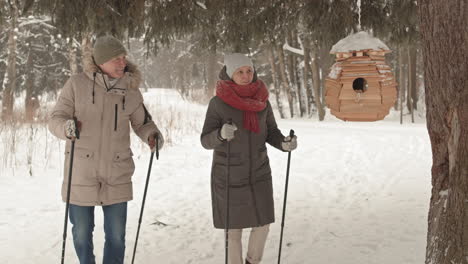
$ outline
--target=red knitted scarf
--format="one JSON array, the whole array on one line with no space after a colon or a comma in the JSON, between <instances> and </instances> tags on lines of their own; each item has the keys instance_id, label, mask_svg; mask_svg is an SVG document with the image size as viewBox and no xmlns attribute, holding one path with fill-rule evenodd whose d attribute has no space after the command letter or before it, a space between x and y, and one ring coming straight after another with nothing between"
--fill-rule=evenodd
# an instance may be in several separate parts
<instances>
[{"instance_id":1,"label":"red knitted scarf","mask_svg":"<svg viewBox=\"0 0 468 264\"><path fill-rule=\"evenodd\" d=\"M262 111L266 106L266 102L268 98L268 91L264 83L260 79L247 85L239 85L231 81L221 80L217 82L216 91L216 95L229 105L244 112L243 121L243 125L245 129L250 130L256 133L260 132L258 117L257 112Z\"/></svg>"}]
</instances>

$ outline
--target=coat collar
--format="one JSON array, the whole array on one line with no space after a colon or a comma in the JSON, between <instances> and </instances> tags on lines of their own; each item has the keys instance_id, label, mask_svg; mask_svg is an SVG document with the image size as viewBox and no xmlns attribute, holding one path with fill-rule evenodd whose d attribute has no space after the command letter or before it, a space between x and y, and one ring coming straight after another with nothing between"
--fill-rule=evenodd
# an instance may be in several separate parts
<instances>
[{"instance_id":1,"label":"coat collar","mask_svg":"<svg viewBox=\"0 0 468 264\"><path fill-rule=\"evenodd\" d=\"M127 68L124 76L114 85L114 89L108 89L107 93L108 92L117 94L126 95L128 89L138 89L142 79L141 73L136 64L135 64L128 60L127 64ZM84 64L83 66L85 75L98 85L105 88L110 88L109 80L107 75L103 73L99 67L94 63L93 57L84 58Z\"/></svg>"}]
</instances>

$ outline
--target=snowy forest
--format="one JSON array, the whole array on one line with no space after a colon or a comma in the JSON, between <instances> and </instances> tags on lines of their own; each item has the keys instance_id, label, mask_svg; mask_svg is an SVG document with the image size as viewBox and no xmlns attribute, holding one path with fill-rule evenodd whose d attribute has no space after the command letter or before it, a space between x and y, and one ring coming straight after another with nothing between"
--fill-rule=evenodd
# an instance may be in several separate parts
<instances>
[{"instance_id":1,"label":"snowy forest","mask_svg":"<svg viewBox=\"0 0 468 264\"><path fill-rule=\"evenodd\" d=\"M387 59L394 69L402 98L395 104L395 109L400 109L400 102L405 113L411 113L424 101L423 84L423 69L419 67L421 59L415 1L302 1L131 1L127 3L122 1L45 1L8 1L3 5L1 18L2 32L0 42L3 48L0 52L3 113L4 118L12 114L14 98L25 91L24 107L20 111L27 120L32 120L41 106L41 97L54 98L66 79L72 74L80 71L82 55L91 51L93 40L96 36L109 33L124 39L134 61L141 65L145 78L144 87L161 87L177 89L184 98L206 102L212 95L224 52L240 52L251 54L255 61L259 75L272 87L281 118L294 117L313 117L324 120L325 113L324 90L325 78L335 59L329 52L334 44L351 33L362 30L371 32L386 43L392 50Z\"/></svg>"},{"instance_id":2,"label":"snowy forest","mask_svg":"<svg viewBox=\"0 0 468 264\"><path fill-rule=\"evenodd\" d=\"M393 263L468 264L468 82L468 5L465 0L173 0L0 0L0 197L5 203L1 206L0 235L1 263L48 263L59 261L64 205L60 199L65 143L51 135L47 129L49 115L65 83L72 75L82 72L85 61L93 53L93 42L101 35L111 35L123 41L129 60L137 64L144 78L140 88L147 107L166 139L160 160L155 163L139 245L140 263L153 263L156 258L171 263L220 263L223 259L223 233L214 229L211 221L209 179L212 153L201 148L200 135L208 102L213 96L225 53L243 53L252 58L258 76L267 85L277 122L284 134L293 127L298 135L298 150L292 153L290 192L283 248L283 263L389 264ZM361 30L387 44L391 52L385 54L385 61L390 67L396 82L396 99L385 120L374 122L345 122L333 116L326 102L327 76L338 58L329 51L341 40ZM132 148L135 160L134 201L129 203L125 261L130 262L145 177L150 155L147 146L132 133ZM271 226L263 263L276 262L284 187L285 154L268 147L273 176L276 223ZM96 209L95 257L102 257L102 213ZM65 263L78 263L69 234Z\"/></svg>"}]
</instances>

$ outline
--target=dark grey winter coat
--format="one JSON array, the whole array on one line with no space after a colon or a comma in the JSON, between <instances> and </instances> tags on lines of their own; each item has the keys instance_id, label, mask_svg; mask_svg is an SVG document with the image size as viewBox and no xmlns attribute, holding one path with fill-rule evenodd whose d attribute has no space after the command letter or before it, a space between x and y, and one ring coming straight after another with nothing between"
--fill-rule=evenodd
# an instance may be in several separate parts
<instances>
[{"instance_id":1,"label":"dark grey winter coat","mask_svg":"<svg viewBox=\"0 0 468 264\"><path fill-rule=\"evenodd\" d=\"M284 137L277 126L270 103L267 100L267 107L262 111L258 112L260 130L258 134L243 128L243 111L234 108L223 102L219 97L215 96L210 100L200 141L205 149L214 149L211 176L211 187L213 219L215 228L225 228L226 198L227 148L227 142L220 140L218 134L223 124L231 118L236 125L238 129L235 133L235 138L230 141L230 198L229 229L236 229L261 226L274 222L274 206L271 170L267 153L266 142L281 150L281 143Z\"/></svg>"}]
</instances>

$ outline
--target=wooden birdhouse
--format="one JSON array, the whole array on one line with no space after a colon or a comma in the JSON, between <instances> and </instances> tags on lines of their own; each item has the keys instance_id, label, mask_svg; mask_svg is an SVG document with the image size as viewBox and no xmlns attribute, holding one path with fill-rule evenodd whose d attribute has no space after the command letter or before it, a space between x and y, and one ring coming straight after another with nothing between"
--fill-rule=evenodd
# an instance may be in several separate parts
<instances>
[{"instance_id":1,"label":"wooden birdhouse","mask_svg":"<svg viewBox=\"0 0 468 264\"><path fill-rule=\"evenodd\" d=\"M388 114L390 109L395 103L397 97L396 82L390 67L385 63L385 54L391 52L389 48L380 40L371 36L365 32L359 32L343 39L333 46L330 53L336 55L336 63L332 66L329 74L326 80L326 89L325 98L327 106L331 109L331 113L340 119L347 121L374 121L383 119Z\"/></svg>"}]
</instances>

